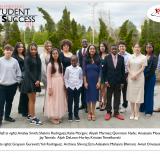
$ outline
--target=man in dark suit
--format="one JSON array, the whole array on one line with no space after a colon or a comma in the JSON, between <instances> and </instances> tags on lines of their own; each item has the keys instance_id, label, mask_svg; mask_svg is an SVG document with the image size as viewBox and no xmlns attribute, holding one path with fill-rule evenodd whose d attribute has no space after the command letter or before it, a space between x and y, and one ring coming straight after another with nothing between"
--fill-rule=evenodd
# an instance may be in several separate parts
<instances>
[{"instance_id":1,"label":"man in dark suit","mask_svg":"<svg viewBox=\"0 0 160 154\"><path fill-rule=\"evenodd\" d=\"M116 45L112 45L111 47L111 51L109 55L105 58L105 63L103 69L103 73L105 81L105 83L107 87L107 105L106 107L107 113L105 116L105 120L110 120L112 112L112 96L114 93L114 107L113 105L114 111L114 117L118 118L116 119L124 120L124 118L121 114L120 116L119 111L120 100L121 92L121 85L122 87L125 80L125 69L124 58L118 54L118 49Z\"/></svg>"},{"instance_id":2,"label":"man in dark suit","mask_svg":"<svg viewBox=\"0 0 160 154\"><path fill-rule=\"evenodd\" d=\"M82 48L77 51L77 54L79 65L82 69L83 70L84 63L86 58L86 54L88 45L88 43L86 39L82 39L81 45L82 43ZM87 113L87 109L86 96L85 97L86 94L84 84L83 85L81 89L81 101L82 105L80 106L79 110L84 109L85 109L86 114Z\"/></svg>"}]
</instances>

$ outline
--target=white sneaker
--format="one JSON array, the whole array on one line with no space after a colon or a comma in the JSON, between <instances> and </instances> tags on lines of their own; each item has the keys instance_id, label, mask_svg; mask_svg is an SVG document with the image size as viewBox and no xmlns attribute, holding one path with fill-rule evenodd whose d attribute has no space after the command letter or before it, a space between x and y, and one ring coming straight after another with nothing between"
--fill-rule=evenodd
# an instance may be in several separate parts
<instances>
[{"instance_id":1,"label":"white sneaker","mask_svg":"<svg viewBox=\"0 0 160 154\"><path fill-rule=\"evenodd\" d=\"M124 113L127 112L126 108L122 107L121 107L119 111L120 113Z\"/></svg>"},{"instance_id":2,"label":"white sneaker","mask_svg":"<svg viewBox=\"0 0 160 154\"><path fill-rule=\"evenodd\" d=\"M140 117L136 116L135 115L134 120L139 120L139 118Z\"/></svg>"},{"instance_id":3,"label":"white sneaker","mask_svg":"<svg viewBox=\"0 0 160 154\"><path fill-rule=\"evenodd\" d=\"M133 120L134 118L134 116L132 114L130 117L130 120Z\"/></svg>"}]
</instances>

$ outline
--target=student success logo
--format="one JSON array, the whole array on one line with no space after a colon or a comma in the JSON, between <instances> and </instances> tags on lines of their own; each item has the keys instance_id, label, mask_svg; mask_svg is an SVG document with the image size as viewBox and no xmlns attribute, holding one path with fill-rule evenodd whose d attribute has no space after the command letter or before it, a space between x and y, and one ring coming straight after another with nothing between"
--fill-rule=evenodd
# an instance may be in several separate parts
<instances>
[{"instance_id":1,"label":"student success logo","mask_svg":"<svg viewBox=\"0 0 160 154\"><path fill-rule=\"evenodd\" d=\"M25 8L24 6L12 5L0 5L0 21L3 22L35 22L35 17L38 15L31 14L31 9L29 8Z\"/></svg>"},{"instance_id":2,"label":"student success logo","mask_svg":"<svg viewBox=\"0 0 160 154\"><path fill-rule=\"evenodd\" d=\"M152 20L156 22L160 22L160 5L155 5L157 6L154 6L150 8L149 9L147 13L147 17Z\"/></svg>"}]
</instances>

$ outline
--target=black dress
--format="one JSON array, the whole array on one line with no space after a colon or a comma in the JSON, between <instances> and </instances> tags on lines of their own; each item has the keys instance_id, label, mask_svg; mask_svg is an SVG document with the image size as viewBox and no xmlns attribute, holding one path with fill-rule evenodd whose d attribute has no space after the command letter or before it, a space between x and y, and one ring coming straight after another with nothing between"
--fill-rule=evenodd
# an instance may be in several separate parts
<instances>
[{"instance_id":1,"label":"black dress","mask_svg":"<svg viewBox=\"0 0 160 154\"><path fill-rule=\"evenodd\" d=\"M60 54L60 58L63 65L63 74L64 74L67 67L71 65L71 57L66 57L62 51Z\"/></svg>"},{"instance_id":2,"label":"black dress","mask_svg":"<svg viewBox=\"0 0 160 154\"><path fill-rule=\"evenodd\" d=\"M35 84L36 81L40 81L41 79L41 61L39 57L40 56L35 57L35 58L30 56L26 56L24 60L24 80L22 81L21 92L25 93L40 92L41 92L41 87L36 87Z\"/></svg>"},{"instance_id":3,"label":"black dress","mask_svg":"<svg viewBox=\"0 0 160 154\"><path fill-rule=\"evenodd\" d=\"M28 114L28 98L27 94L23 93L20 92L20 96L18 108L18 113L22 114L22 116L27 116ZM13 54L13 57L18 61L22 74L22 78L24 78L24 59L15 54ZM19 89L21 89L21 84L19 84Z\"/></svg>"}]
</instances>

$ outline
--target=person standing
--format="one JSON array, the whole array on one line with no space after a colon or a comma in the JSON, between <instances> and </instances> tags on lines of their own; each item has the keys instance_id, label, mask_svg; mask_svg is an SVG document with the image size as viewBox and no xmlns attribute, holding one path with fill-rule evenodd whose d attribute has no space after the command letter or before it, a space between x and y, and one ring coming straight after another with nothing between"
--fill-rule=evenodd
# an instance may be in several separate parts
<instances>
[{"instance_id":1,"label":"person standing","mask_svg":"<svg viewBox=\"0 0 160 154\"><path fill-rule=\"evenodd\" d=\"M58 124L63 121L60 119L64 116L67 111L67 103L66 99L65 88L64 84L63 75L62 71L63 71L62 65L60 60L59 53L58 49L54 48L51 52L50 55L50 61L47 67L47 87L46 100L44 108L44 115L51 119L51 122L55 124Z\"/></svg>"},{"instance_id":2,"label":"person standing","mask_svg":"<svg viewBox=\"0 0 160 154\"><path fill-rule=\"evenodd\" d=\"M27 54L24 60L24 70L25 68L24 75L24 79L22 82L21 89L22 93L26 93L27 94L29 99L28 108L28 117L27 117L31 124L41 125L42 123L35 115L35 110L36 96L36 92L41 92L41 88L40 84L41 78L41 62L40 58L38 54L38 48L37 44L33 42L34 43L32 43L28 45L28 49Z\"/></svg>"},{"instance_id":3,"label":"person standing","mask_svg":"<svg viewBox=\"0 0 160 154\"><path fill-rule=\"evenodd\" d=\"M95 111L96 103L99 99L99 91L101 79L101 69L100 58L97 52L95 45L90 45L87 50L87 54L84 69L84 83L86 90L86 99L88 106L88 120L92 120L95 121L96 119Z\"/></svg>"},{"instance_id":4,"label":"person standing","mask_svg":"<svg viewBox=\"0 0 160 154\"><path fill-rule=\"evenodd\" d=\"M78 60L77 56L73 55L71 58L71 66L68 66L66 69L64 77L65 82L65 86L67 90L68 102L68 110L69 114L68 116L68 120L71 121L73 120L73 110L72 107L74 102L74 115L75 121L79 122L80 121L79 112L79 100L80 92L83 82L83 75L81 67L77 66Z\"/></svg>"},{"instance_id":5,"label":"person standing","mask_svg":"<svg viewBox=\"0 0 160 154\"><path fill-rule=\"evenodd\" d=\"M107 87L105 85L104 76L103 78L103 74L102 72L101 79L100 92L100 96L99 100L100 98L99 103L100 101L99 106L99 107L96 108L101 110L99 111L104 111L106 107L107 100L106 99ZM102 71L104 66L106 56L108 56L108 48L106 43L104 42L103 41L100 45L99 50L99 54L100 56Z\"/></svg>"},{"instance_id":6,"label":"person standing","mask_svg":"<svg viewBox=\"0 0 160 154\"><path fill-rule=\"evenodd\" d=\"M139 118L139 108L141 103L144 103L144 81L145 83L144 76L144 69L147 65L147 59L145 55L141 54L141 49L139 44L137 42L133 47L133 53L134 53L131 57L128 62L128 80L127 95L127 99L130 103L131 107L131 112L130 119L138 120Z\"/></svg>"},{"instance_id":7,"label":"person standing","mask_svg":"<svg viewBox=\"0 0 160 154\"><path fill-rule=\"evenodd\" d=\"M47 71L47 66L49 62L50 57L50 53L52 49L52 43L50 41L46 41L44 44L44 49L43 53L40 54L40 57L42 65L42 76L41 74L42 78L42 83L44 84L44 88L48 87L47 86L47 75L46 77Z\"/></svg>"},{"instance_id":8,"label":"person standing","mask_svg":"<svg viewBox=\"0 0 160 154\"><path fill-rule=\"evenodd\" d=\"M127 107L128 107L128 101L126 99L127 85L128 71L127 67L128 61L131 55L132 54L129 54L126 50L126 43L122 41L120 41L118 45L119 51L119 53L118 54L122 56L123 56L125 65L125 80L124 85L121 90L121 91L123 95L123 101L120 111L121 113L125 112Z\"/></svg>"},{"instance_id":9,"label":"person standing","mask_svg":"<svg viewBox=\"0 0 160 154\"><path fill-rule=\"evenodd\" d=\"M66 39L65 39L61 41L61 49L60 58L63 65L63 73L65 73L66 68L71 65L71 58L73 54L69 51L71 51L72 43L70 40Z\"/></svg>"},{"instance_id":10,"label":"person standing","mask_svg":"<svg viewBox=\"0 0 160 154\"><path fill-rule=\"evenodd\" d=\"M22 80L24 77L24 60L26 52L25 46L22 42L18 42L15 46L13 53L12 57L13 56L18 62L22 73ZM23 93L20 92L20 96L18 108L18 113L22 114L23 117L27 117L28 115L28 98L27 94ZM21 88L21 83L19 86L19 91Z\"/></svg>"},{"instance_id":11,"label":"person standing","mask_svg":"<svg viewBox=\"0 0 160 154\"><path fill-rule=\"evenodd\" d=\"M18 84L21 82L21 71L18 62L15 58L11 57L13 52L13 47L10 45L8 44L4 46L4 56L0 58L0 126L2 125L3 115L4 113L4 120L11 122L15 122L15 118L14 120L12 117L10 117L12 106L12 104L14 97L15 96ZM4 107L5 109L5 114L4 111Z\"/></svg>"},{"instance_id":12,"label":"person standing","mask_svg":"<svg viewBox=\"0 0 160 154\"><path fill-rule=\"evenodd\" d=\"M158 72L158 79L160 82L160 55L159 53L158 60L157 68ZM160 107L159 107L155 109L154 108L153 112L160 112Z\"/></svg>"},{"instance_id":13,"label":"person standing","mask_svg":"<svg viewBox=\"0 0 160 154\"><path fill-rule=\"evenodd\" d=\"M88 43L87 39L82 39L81 44L82 44L82 48L77 51L77 54L79 65L82 69L83 71L84 67L84 64L86 59L86 55L87 51ZM81 89L81 105L79 109L79 110L84 109L85 109L86 114L87 112L87 108L86 97L86 93L84 85L84 83Z\"/></svg>"},{"instance_id":14,"label":"person standing","mask_svg":"<svg viewBox=\"0 0 160 154\"><path fill-rule=\"evenodd\" d=\"M106 108L107 112L105 116L105 120L110 120L110 119L112 115L112 95L114 95L114 100L113 104L114 104L113 108L114 112L114 117L120 120L124 120L124 118L121 114L120 116L119 112L120 98L121 94L121 86L123 86L125 79L125 69L124 58L118 54L118 49L117 45L112 45L111 48L110 54L105 58L105 62L103 72L105 83L107 87L107 103Z\"/></svg>"},{"instance_id":15,"label":"person standing","mask_svg":"<svg viewBox=\"0 0 160 154\"><path fill-rule=\"evenodd\" d=\"M157 66L157 58L154 54L154 47L152 43L147 43L145 47L145 51L148 63L144 70L145 79L145 83L144 100L144 104L143 102L140 106L140 112L144 112L146 116L151 116L153 112L154 100L154 89L156 81L156 77L155 73Z\"/></svg>"}]
</instances>

